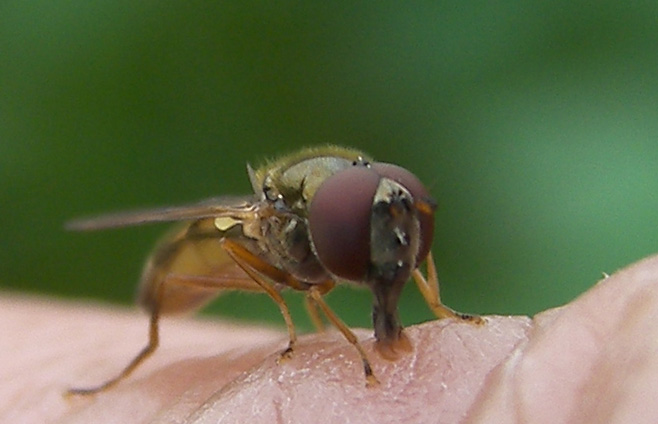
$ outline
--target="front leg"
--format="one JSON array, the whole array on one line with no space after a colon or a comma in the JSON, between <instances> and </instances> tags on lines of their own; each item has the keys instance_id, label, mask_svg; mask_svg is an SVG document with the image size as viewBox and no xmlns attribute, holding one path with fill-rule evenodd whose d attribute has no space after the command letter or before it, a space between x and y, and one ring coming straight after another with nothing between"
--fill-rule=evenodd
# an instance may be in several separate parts
<instances>
[{"instance_id":1,"label":"front leg","mask_svg":"<svg viewBox=\"0 0 658 424\"><path fill-rule=\"evenodd\" d=\"M439 282L433 258L430 251L427 257L427 272L428 276L427 280L417 268L412 272L412 276L425 300L428 305L437 318L451 318L464 321L474 325L482 325L486 323L485 319L481 316L462 313L455 311L442 303L440 297L440 293Z\"/></svg>"}]
</instances>

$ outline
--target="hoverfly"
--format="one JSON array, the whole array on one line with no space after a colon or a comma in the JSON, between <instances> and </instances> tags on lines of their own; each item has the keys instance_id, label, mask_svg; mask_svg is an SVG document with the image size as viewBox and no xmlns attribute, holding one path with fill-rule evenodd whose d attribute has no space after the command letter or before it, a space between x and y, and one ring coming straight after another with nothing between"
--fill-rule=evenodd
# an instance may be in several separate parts
<instances>
[{"instance_id":1,"label":"hoverfly","mask_svg":"<svg viewBox=\"0 0 658 424\"><path fill-rule=\"evenodd\" d=\"M333 146L306 149L270 162L257 169L246 166L254 194L243 197L218 197L192 205L114 214L70 222L66 227L77 230L95 230L166 221L184 221L158 244L146 263L141 278L137 301L150 313L149 342L117 376L96 387L70 389L69 394L94 394L113 386L129 375L156 350L159 342L159 322L161 315L196 310L224 290L244 290L267 293L278 306L287 326L289 343L279 358L287 358L293 353L297 336L288 308L280 293L285 287L306 293L306 305L313 322L322 328L318 308L356 349L362 362L367 385L378 383L368 357L353 333L322 299L341 280L367 286L373 293L372 316L377 349L384 358L391 359L412 347L402 331L397 305L403 285L412 277L432 311L439 318L451 317L478 324L484 322L481 317L457 313L441 303L437 275L430 251L433 234L435 204L418 178L406 169L392 164L376 162L358 150ZM427 258L427 279L417 268Z\"/></svg>"}]
</instances>

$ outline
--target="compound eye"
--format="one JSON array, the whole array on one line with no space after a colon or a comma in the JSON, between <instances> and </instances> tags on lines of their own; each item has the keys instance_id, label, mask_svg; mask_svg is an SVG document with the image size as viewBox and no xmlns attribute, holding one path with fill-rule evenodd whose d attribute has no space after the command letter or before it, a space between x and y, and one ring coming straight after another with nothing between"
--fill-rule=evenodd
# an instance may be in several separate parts
<instances>
[{"instance_id":1,"label":"compound eye","mask_svg":"<svg viewBox=\"0 0 658 424\"><path fill-rule=\"evenodd\" d=\"M432 244L434 228L434 211L436 207L435 201L431 198L427 190L417 177L409 171L404 168L393 164L377 162L372 164L372 169L377 172L380 176L391 179L406 188L411 194L414 199L414 201L420 226L420 244L418 253L416 257L416 264L420 264L427 256Z\"/></svg>"},{"instance_id":2,"label":"compound eye","mask_svg":"<svg viewBox=\"0 0 658 424\"><path fill-rule=\"evenodd\" d=\"M311 237L318 259L328 271L341 278L354 281L361 281L366 278L370 262L370 221L373 198L380 180L378 173L367 167L352 167L341 171L328 178L318 189L314 195L309 209L309 224Z\"/></svg>"}]
</instances>

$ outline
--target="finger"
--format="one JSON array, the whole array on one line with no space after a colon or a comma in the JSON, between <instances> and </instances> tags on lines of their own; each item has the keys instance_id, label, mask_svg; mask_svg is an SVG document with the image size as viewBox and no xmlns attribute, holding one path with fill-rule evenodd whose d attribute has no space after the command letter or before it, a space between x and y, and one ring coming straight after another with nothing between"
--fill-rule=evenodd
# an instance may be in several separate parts
<instances>
[{"instance_id":1,"label":"finger","mask_svg":"<svg viewBox=\"0 0 658 424\"><path fill-rule=\"evenodd\" d=\"M366 387L358 355L339 335L314 335L302 338L292 360L278 366L270 358L240 377L230 385L219 390L190 417L190 422L201 423L225 422L230 423L312 422L317 423L389 423L412 422L417 423L458 422L471 407L488 373L510 353L518 343L525 340L529 325L529 319L521 317L508 318L488 317L488 326L477 327L451 320L435 321L405 329L414 348L412 352L393 362L384 360L374 353L371 330L358 330L379 380L381 384L370 389Z\"/></svg>"},{"instance_id":2,"label":"finger","mask_svg":"<svg viewBox=\"0 0 658 424\"><path fill-rule=\"evenodd\" d=\"M572 423L608 422L629 423L654 422L658 416L658 406L653 398L658 391L658 255L628 267L603 280L592 289L567 306L540 314L534 320L534 328L528 343L517 351L513 356L490 380L487 388L478 401L480 405L472 414L469 422L476 423L495 422Z\"/></svg>"},{"instance_id":3,"label":"finger","mask_svg":"<svg viewBox=\"0 0 658 424\"><path fill-rule=\"evenodd\" d=\"M411 414L421 422L437 422L437 417L453 422L470 408L487 374L527 337L529 319L489 317L489 325L477 327L445 320L407 328L407 334L415 348L412 353L394 362L382 360L373 351L371 330L358 331L382 384L374 389L366 389L358 354L338 333L302 337L292 359L277 366L278 352L285 347L286 336L279 332L189 321L165 321L163 325L163 345L154 358L129 379L108 391L95 396L64 401L61 393L72 384L95 384L119 370L144 341L146 325L144 316L94 308L73 307L64 303L49 304L30 300L19 302L13 300L13 312L2 318L17 323L13 334L33 334L24 327L29 322L39 329L40 340L27 337L3 363L14 369L13 390L3 399L26 399L21 405L6 405L10 415L23 419L30 414L39 422L56 417L65 422L195 422L246 422L271 422L282 417L293 422L346 422L368 422L375 416L379 422L397 422ZM35 412L35 404L43 406Z\"/></svg>"}]
</instances>

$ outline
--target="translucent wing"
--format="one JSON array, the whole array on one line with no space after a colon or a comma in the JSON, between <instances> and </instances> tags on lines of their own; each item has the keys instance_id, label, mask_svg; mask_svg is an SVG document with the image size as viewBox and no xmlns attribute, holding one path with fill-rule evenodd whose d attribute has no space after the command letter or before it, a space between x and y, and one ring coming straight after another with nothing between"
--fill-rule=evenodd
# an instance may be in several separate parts
<instances>
[{"instance_id":1,"label":"translucent wing","mask_svg":"<svg viewBox=\"0 0 658 424\"><path fill-rule=\"evenodd\" d=\"M243 225L257 219L260 205L254 196L226 196L209 199L190 205L130 211L74 220L66 224L67 229L85 231L114 228L158 222L189 221L181 224L163 238L149 257L142 274L138 296L139 303L151 311L157 303L161 314L191 311L200 307L224 290L243 290L258 291L259 287L231 258L218 241L224 238L231 238L243 243L249 242L242 232ZM226 218L226 222L218 224L215 218Z\"/></svg>"},{"instance_id":2,"label":"translucent wing","mask_svg":"<svg viewBox=\"0 0 658 424\"><path fill-rule=\"evenodd\" d=\"M65 224L65 228L71 230L86 231L123 227L149 223L194 220L206 218L230 217L240 221L252 217L258 206L254 196L224 196L210 199L191 205L140 210L121 212L88 218L76 219Z\"/></svg>"}]
</instances>

